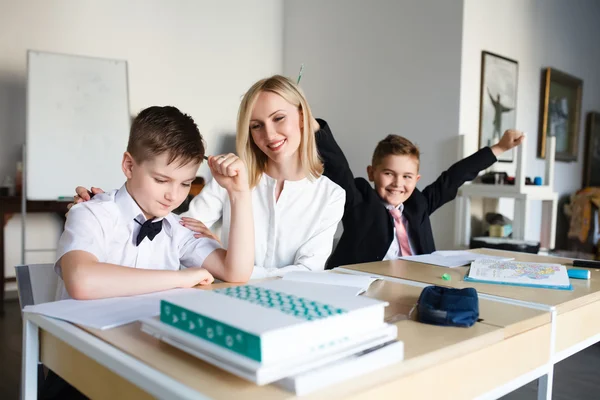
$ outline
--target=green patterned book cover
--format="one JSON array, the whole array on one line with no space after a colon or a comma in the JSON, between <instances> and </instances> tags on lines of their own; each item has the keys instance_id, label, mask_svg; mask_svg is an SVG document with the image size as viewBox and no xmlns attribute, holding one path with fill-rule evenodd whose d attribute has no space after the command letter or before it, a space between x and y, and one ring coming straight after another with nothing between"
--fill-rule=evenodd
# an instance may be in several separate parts
<instances>
[{"instance_id":1,"label":"green patterned book cover","mask_svg":"<svg viewBox=\"0 0 600 400\"><path fill-rule=\"evenodd\" d=\"M189 296L161 302L160 321L200 339L199 346L205 341L259 363L267 363L295 357L304 353L338 345L349 340L351 335L359 335L383 323L383 311L386 303L363 297L349 296L335 290L334 286L278 280L251 285L246 285L214 290L201 290Z\"/></svg>"}]
</instances>

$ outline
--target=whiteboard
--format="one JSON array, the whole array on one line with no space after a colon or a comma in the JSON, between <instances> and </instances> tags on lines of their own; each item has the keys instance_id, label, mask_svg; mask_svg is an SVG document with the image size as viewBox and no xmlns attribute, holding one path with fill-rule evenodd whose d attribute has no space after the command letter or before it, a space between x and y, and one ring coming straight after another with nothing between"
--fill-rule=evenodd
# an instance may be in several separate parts
<instances>
[{"instance_id":1,"label":"whiteboard","mask_svg":"<svg viewBox=\"0 0 600 400\"><path fill-rule=\"evenodd\" d=\"M33 51L28 51L28 62L26 145L24 173L25 177L26 198L33 200L56 200L61 197L73 196L76 186L94 186L109 190L120 187L125 180L121 167L122 156L126 149L130 124L127 67L126 61L113 60Z\"/></svg>"}]
</instances>

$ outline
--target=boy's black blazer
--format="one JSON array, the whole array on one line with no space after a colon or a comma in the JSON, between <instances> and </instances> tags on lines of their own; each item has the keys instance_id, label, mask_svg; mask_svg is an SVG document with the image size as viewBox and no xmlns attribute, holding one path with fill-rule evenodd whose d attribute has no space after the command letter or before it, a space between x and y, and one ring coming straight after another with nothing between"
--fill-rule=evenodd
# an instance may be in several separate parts
<instances>
[{"instance_id":1,"label":"boy's black blazer","mask_svg":"<svg viewBox=\"0 0 600 400\"><path fill-rule=\"evenodd\" d=\"M328 125L324 120L318 119L321 128L316 134L316 139L318 151L324 164L324 175L342 187L346 192L345 212L342 219L344 230L339 242L327 263L327 269L343 265L379 261L384 258L394 238L392 220L381 199L368 181L363 178L355 178L343 153L336 142ZM436 251L430 221L430 215L441 206L455 198L459 188L464 182L474 179L480 171L498 161L489 147L485 147L472 155L456 163L440 175L438 179L421 191L415 188L413 194L405 201L403 214L409 223L408 232L415 254L427 254Z\"/></svg>"}]
</instances>

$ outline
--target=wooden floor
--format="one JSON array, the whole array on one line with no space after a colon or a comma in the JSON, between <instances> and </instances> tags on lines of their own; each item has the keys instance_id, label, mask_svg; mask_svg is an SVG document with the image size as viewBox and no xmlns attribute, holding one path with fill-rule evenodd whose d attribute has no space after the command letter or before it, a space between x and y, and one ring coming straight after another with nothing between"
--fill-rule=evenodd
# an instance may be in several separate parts
<instances>
[{"instance_id":1,"label":"wooden floor","mask_svg":"<svg viewBox=\"0 0 600 400\"><path fill-rule=\"evenodd\" d=\"M597 375L600 370L600 345L597 344L567 359L556 365L554 377L553 400L579 400L600 399L600 380ZM18 399L21 365L21 318L18 301L6 301L5 306L5 315L0 318L0 399L7 400ZM504 400L536 400L536 383L533 382L502 398Z\"/></svg>"}]
</instances>

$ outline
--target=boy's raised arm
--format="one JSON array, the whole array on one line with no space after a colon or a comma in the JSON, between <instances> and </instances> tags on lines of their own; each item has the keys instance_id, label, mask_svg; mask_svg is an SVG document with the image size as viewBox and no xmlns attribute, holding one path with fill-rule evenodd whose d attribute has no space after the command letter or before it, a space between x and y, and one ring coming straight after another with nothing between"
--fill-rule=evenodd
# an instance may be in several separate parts
<instances>
[{"instance_id":1,"label":"boy's raised arm","mask_svg":"<svg viewBox=\"0 0 600 400\"><path fill-rule=\"evenodd\" d=\"M315 133L317 148L319 154L324 164L324 175L343 188L346 192L345 210L351 208L363 200L361 192L357 189L354 181L354 177L347 160L343 152L335 140L327 122L321 119L316 119L319 127ZM317 124L314 125L316 129Z\"/></svg>"}]
</instances>

